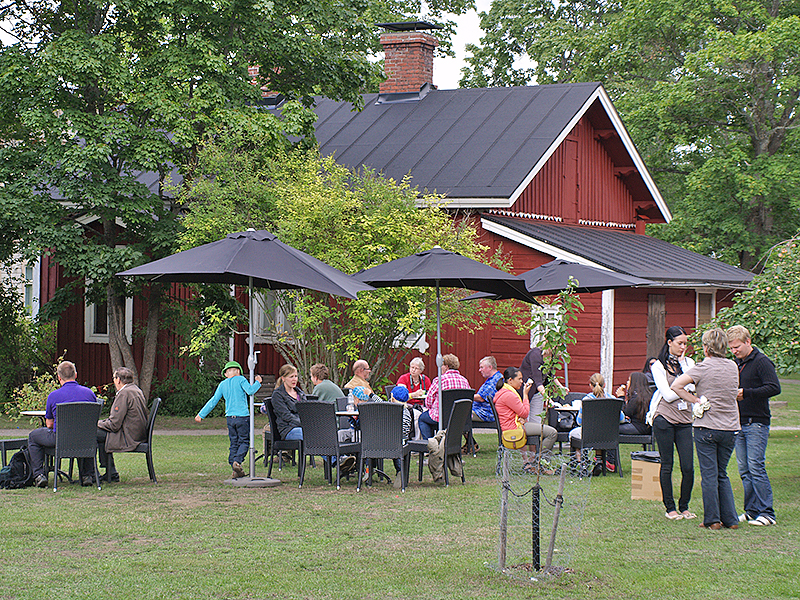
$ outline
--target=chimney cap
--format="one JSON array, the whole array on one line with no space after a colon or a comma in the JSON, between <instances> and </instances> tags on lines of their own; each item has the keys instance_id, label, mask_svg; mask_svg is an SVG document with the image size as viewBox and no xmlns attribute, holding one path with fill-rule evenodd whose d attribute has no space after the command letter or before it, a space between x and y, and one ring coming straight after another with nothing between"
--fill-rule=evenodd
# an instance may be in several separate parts
<instances>
[{"instance_id":1,"label":"chimney cap","mask_svg":"<svg viewBox=\"0 0 800 600\"><path fill-rule=\"evenodd\" d=\"M443 29L443 26L425 21L409 21L407 22L381 23L376 23L375 25L383 28L389 31L413 31L431 29Z\"/></svg>"}]
</instances>

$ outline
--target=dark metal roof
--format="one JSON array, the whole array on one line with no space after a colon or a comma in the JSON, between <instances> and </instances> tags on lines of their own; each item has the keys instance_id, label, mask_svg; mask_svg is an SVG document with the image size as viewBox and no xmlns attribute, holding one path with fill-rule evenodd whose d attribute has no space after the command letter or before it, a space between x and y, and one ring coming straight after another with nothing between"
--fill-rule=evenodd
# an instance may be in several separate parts
<instances>
[{"instance_id":1,"label":"dark metal roof","mask_svg":"<svg viewBox=\"0 0 800 600\"><path fill-rule=\"evenodd\" d=\"M617 272L661 282L665 284L697 286L706 285L737 288L748 287L753 277L752 273L649 236L618 230L581 227L527 220L484 214L483 218L550 246L581 257Z\"/></svg>"},{"instance_id":2,"label":"dark metal roof","mask_svg":"<svg viewBox=\"0 0 800 600\"><path fill-rule=\"evenodd\" d=\"M378 94L364 95L364 110L356 113L348 103L317 98L316 136L324 155L335 154L337 162L356 169L366 165L398 180L411 172L413 184L421 190L436 191L452 198L509 198L601 85L597 83L583 83L483 89L432 90L417 102L376 104Z\"/></svg>"}]
</instances>

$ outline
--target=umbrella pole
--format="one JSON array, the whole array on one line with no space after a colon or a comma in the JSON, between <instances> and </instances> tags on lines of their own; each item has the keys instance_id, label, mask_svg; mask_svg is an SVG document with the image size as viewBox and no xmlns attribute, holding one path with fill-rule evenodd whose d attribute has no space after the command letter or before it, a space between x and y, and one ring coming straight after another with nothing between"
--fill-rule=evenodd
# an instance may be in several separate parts
<instances>
[{"instance_id":1,"label":"umbrella pole","mask_svg":"<svg viewBox=\"0 0 800 600\"><path fill-rule=\"evenodd\" d=\"M249 354L248 356L249 380L251 387L254 382L256 360L254 350L254 327L253 320L254 308L253 285L252 277L249 277L249 320ZM255 476L255 452L254 441L255 437L254 428L254 395L249 395L249 439L250 443L249 452L249 474L251 478Z\"/></svg>"},{"instance_id":2,"label":"umbrella pole","mask_svg":"<svg viewBox=\"0 0 800 600\"><path fill-rule=\"evenodd\" d=\"M436 359L437 371L439 379L439 383L437 393L438 397L439 417L439 431L443 431L442 398L442 366L441 341L440 318L440 293L439 280L436 280L437 317L437 354Z\"/></svg>"}]
</instances>

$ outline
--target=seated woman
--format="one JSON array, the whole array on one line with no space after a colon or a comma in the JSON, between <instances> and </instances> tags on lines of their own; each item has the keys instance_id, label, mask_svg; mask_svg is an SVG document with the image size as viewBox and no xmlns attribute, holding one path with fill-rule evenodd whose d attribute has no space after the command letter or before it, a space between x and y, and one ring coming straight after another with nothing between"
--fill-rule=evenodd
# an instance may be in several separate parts
<instances>
[{"instance_id":1,"label":"seated woman","mask_svg":"<svg viewBox=\"0 0 800 600\"><path fill-rule=\"evenodd\" d=\"M649 435L652 429L646 422L646 416L652 395L646 375L640 372L632 372L625 387L623 412L625 416L625 422L620 424L619 430L622 435Z\"/></svg>"},{"instance_id":2,"label":"seated woman","mask_svg":"<svg viewBox=\"0 0 800 600\"><path fill-rule=\"evenodd\" d=\"M530 409L530 403L522 401L522 397L526 397L532 383L526 383L523 389L523 377L521 371L514 367L508 367L503 374L503 379L498 381L494 401L500 426L502 431L518 429L518 419L523 422L523 428L527 436L537 435L541 437L543 450L551 451L557 439L557 431L552 427L527 421ZM536 449L526 445L524 449L525 468L526 472L534 472L536 467L531 458L530 453Z\"/></svg>"},{"instance_id":3,"label":"seated woman","mask_svg":"<svg viewBox=\"0 0 800 600\"><path fill-rule=\"evenodd\" d=\"M581 442L582 438L582 414L583 402L595 399L606 398L610 397L605 392L605 382L603 376L599 373L594 373L590 378L589 383L590 393L585 396L581 401L581 407L578 412L576 420L579 426L569 432L571 448L579 452L582 446ZM606 450L606 470L613 472L616 470L616 452L613 450ZM625 414L621 409L620 414L620 423L625 423ZM578 454L576 459L581 460Z\"/></svg>"},{"instance_id":4,"label":"seated woman","mask_svg":"<svg viewBox=\"0 0 800 600\"><path fill-rule=\"evenodd\" d=\"M423 360L418 357L414 357L409 364L409 372L400 376L397 381L397 385L405 387L409 393L409 397L408 404L414 407L422 413L422 405L428 390L431 386L431 380L423 374L425 366Z\"/></svg>"},{"instance_id":5,"label":"seated woman","mask_svg":"<svg viewBox=\"0 0 800 600\"><path fill-rule=\"evenodd\" d=\"M297 387L298 381L298 371L293 365L285 364L279 369L278 382L271 398L271 402L280 436L284 440L303 440L303 435L299 416L296 409L296 402L306 400L305 394ZM262 410L266 413L266 404Z\"/></svg>"}]
</instances>

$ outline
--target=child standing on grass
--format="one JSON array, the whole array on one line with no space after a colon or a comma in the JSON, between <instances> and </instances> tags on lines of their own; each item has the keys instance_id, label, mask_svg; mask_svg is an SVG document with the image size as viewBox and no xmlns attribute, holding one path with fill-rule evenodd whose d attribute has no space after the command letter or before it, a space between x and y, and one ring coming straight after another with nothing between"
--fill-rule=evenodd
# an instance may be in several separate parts
<instances>
[{"instance_id":1,"label":"child standing on grass","mask_svg":"<svg viewBox=\"0 0 800 600\"><path fill-rule=\"evenodd\" d=\"M221 372L226 378L218 386L213 396L208 401L195 418L195 421L200 422L213 410L221 398L225 398L225 411L230 442L229 463L232 467L234 479L246 476L241 465L249 449L249 410L248 397L260 389L262 380L261 376L255 375L255 382L251 385L242 374L242 369L239 363L235 361L228 361Z\"/></svg>"}]
</instances>

